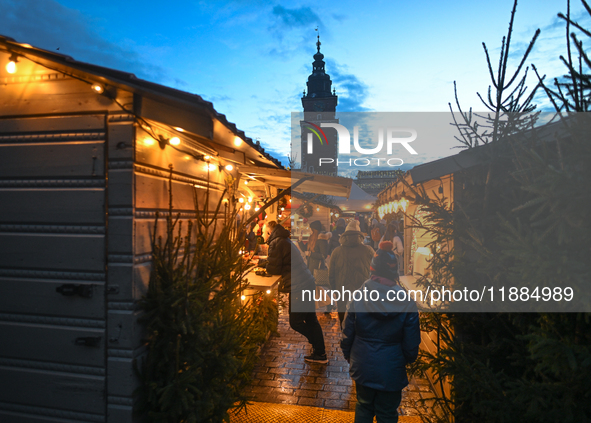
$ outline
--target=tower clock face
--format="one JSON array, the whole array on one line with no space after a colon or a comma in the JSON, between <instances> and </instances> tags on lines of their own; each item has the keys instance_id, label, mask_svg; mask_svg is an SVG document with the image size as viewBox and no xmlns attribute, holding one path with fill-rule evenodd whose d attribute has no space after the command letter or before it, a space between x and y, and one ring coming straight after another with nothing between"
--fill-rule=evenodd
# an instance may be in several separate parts
<instances>
[{"instance_id":1,"label":"tower clock face","mask_svg":"<svg viewBox=\"0 0 591 423\"><path fill-rule=\"evenodd\" d=\"M313 106L315 111L320 111L320 112L324 111L325 107L325 104L323 102L319 101L316 101Z\"/></svg>"}]
</instances>

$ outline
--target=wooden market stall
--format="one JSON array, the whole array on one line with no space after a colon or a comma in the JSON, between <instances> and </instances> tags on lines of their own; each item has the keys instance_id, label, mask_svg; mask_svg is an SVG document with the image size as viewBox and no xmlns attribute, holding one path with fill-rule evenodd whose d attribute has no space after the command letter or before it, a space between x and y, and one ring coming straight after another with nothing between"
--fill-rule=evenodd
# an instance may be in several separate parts
<instances>
[{"instance_id":1,"label":"wooden market stall","mask_svg":"<svg viewBox=\"0 0 591 423\"><path fill-rule=\"evenodd\" d=\"M151 237L156 213L167 213L171 185L173 207L184 221L194 216L194 192L203 208L206 190L210 190L210 204L217 203L229 180L234 185L243 176L241 167L283 170L281 164L199 96L138 79L132 74L85 63L0 36L0 226L0 390L0 421L25 421L132 422L133 393L137 385L134 364L146 351L136 302L147 289L151 264ZM12 60L16 62L10 74L4 66Z\"/></svg>"}]
</instances>

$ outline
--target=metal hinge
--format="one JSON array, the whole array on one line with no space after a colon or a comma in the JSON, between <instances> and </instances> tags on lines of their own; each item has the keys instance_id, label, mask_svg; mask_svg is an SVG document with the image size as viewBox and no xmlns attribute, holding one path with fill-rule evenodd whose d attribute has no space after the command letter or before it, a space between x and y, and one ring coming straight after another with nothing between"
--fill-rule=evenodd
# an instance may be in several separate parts
<instances>
[{"instance_id":1,"label":"metal hinge","mask_svg":"<svg viewBox=\"0 0 591 423\"><path fill-rule=\"evenodd\" d=\"M75 345L84 346L95 347L99 346L99 345L101 338L100 336L96 337L79 337L75 339Z\"/></svg>"},{"instance_id":2,"label":"metal hinge","mask_svg":"<svg viewBox=\"0 0 591 423\"><path fill-rule=\"evenodd\" d=\"M85 285L79 284L64 284L56 288L56 292L60 293L65 296L69 296L78 295L82 297L89 298L93 297L93 285L83 284Z\"/></svg>"}]
</instances>

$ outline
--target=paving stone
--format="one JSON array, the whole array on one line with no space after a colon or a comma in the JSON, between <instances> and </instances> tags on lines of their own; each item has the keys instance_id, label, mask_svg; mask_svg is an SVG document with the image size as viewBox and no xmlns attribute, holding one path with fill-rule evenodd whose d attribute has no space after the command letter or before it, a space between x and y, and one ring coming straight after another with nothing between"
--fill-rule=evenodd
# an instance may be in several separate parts
<instances>
[{"instance_id":1,"label":"paving stone","mask_svg":"<svg viewBox=\"0 0 591 423\"><path fill-rule=\"evenodd\" d=\"M319 391L318 394L318 398L331 399L341 399L340 396L340 394L336 392L324 391Z\"/></svg>"},{"instance_id":2,"label":"paving stone","mask_svg":"<svg viewBox=\"0 0 591 423\"><path fill-rule=\"evenodd\" d=\"M324 406L328 408L343 409L347 409L349 405L348 401L338 400L327 399L325 402Z\"/></svg>"},{"instance_id":3,"label":"paving stone","mask_svg":"<svg viewBox=\"0 0 591 423\"><path fill-rule=\"evenodd\" d=\"M318 393L318 391L316 390L311 390L299 389L294 392L295 397L296 396L299 396L312 398L316 398Z\"/></svg>"},{"instance_id":4,"label":"paving stone","mask_svg":"<svg viewBox=\"0 0 591 423\"><path fill-rule=\"evenodd\" d=\"M347 393L347 388L346 386L332 385L325 385L324 388L324 390L332 392Z\"/></svg>"},{"instance_id":5,"label":"paving stone","mask_svg":"<svg viewBox=\"0 0 591 423\"><path fill-rule=\"evenodd\" d=\"M259 382L259 386L260 386L279 387L283 383L277 380L262 380Z\"/></svg>"},{"instance_id":6,"label":"paving stone","mask_svg":"<svg viewBox=\"0 0 591 423\"><path fill-rule=\"evenodd\" d=\"M300 405L312 406L321 407L324 405L324 399L315 398L301 397L299 399L297 404Z\"/></svg>"}]
</instances>

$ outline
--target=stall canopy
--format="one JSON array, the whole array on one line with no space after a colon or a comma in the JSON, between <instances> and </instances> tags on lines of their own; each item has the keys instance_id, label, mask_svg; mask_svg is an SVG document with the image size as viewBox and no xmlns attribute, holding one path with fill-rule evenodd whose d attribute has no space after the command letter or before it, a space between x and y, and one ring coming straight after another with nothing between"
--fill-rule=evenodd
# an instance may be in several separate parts
<instances>
[{"instance_id":1,"label":"stall canopy","mask_svg":"<svg viewBox=\"0 0 591 423\"><path fill-rule=\"evenodd\" d=\"M302 172L279 169L254 166L247 166L241 165L238 171L251 181L249 184L266 184L281 189L286 189L294 185L302 179L307 179L302 183L295 187L294 191L303 193L303 192L349 198L351 191L352 183L352 179L348 178L320 175Z\"/></svg>"},{"instance_id":2,"label":"stall canopy","mask_svg":"<svg viewBox=\"0 0 591 423\"><path fill-rule=\"evenodd\" d=\"M362 190L359 186L352 182L349 198L337 197L333 197L333 203L344 211L367 212L372 211L373 204L377 201L377 197L371 195Z\"/></svg>"}]
</instances>

